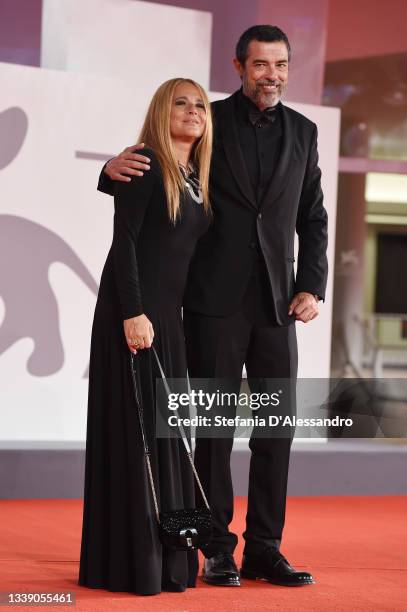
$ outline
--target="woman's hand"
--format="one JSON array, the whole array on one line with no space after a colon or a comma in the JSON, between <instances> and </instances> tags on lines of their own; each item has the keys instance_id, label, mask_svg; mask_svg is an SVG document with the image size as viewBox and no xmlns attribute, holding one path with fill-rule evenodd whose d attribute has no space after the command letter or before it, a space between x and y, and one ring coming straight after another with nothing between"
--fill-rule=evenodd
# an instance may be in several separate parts
<instances>
[{"instance_id":1,"label":"woman's hand","mask_svg":"<svg viewBox=\"0 0 407 612\"><path fill-rule=\"evenodd\" d=\"M154 332L152 324L145 314L128 319L123 321L125 337L129 348L132 353L136 354L138 350L151 347L154 336Z\"/></svg>"}]
</instances>

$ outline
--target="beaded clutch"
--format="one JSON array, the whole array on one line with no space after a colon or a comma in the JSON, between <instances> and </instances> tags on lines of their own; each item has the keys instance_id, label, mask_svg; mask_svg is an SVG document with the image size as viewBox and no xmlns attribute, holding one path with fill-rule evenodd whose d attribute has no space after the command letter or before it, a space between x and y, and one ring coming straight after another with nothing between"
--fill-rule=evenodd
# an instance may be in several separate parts
<instances>
[{"instance_id":1,"label":"beaded clutch","mask_svg":"<svg viewBox=\"0 0 407 612\"><path fill-rule=\"evenodd\" d=\"M159 516L159 526L160 538L163 544L170 548L181 550L187 550L201 547L209 543L212 533L212 519L210 510L204 506L199 508L183 509L165 512L161 512Z\"/></svg>"}]
</instances>

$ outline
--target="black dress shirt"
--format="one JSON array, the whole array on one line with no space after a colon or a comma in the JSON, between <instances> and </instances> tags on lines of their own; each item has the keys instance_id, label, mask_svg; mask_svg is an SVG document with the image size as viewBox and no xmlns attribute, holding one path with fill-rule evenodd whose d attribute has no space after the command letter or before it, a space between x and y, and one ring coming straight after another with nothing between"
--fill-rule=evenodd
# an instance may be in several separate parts
<instances>
[{"instance_id":1,"label":"black dress shirt","mask_svg":"<svg viewBox=\"0 0 407 612\"><path fill-rule=\"evenodd\" d=\"M282 120L280 112L280 104L278 103L273 115L273 121L260 117L255 121L248 115L259 112L258 108L248 97L244 95L241 88L236 99L236 119L238 138L249 177L259 208L262 200L263 193L270 183L280 152L282 137ZM262 297L257 302L262 304L262 313L271 312L271 295L264 260L260 246L257 232L255 218L253 218L252 233L250 245L253 255L253 263L251 285L255 290L257 295Z\"/></svg>"},{"instance_id":2,"label":"black dress shirt","mask_svg":"<svg viewBox=\"0 0 407 612\"><path fill-rule=\"evenodd\" d=\"M264 192L270 182L279 157L283 132L281 115L280 102L276 107L274 121L260 120L253 124L249 118L249 112L258 110L257 106L240 90L236 99L236 110L238 138L250 180L259 205Z\"/></svg>"}]
</instances>

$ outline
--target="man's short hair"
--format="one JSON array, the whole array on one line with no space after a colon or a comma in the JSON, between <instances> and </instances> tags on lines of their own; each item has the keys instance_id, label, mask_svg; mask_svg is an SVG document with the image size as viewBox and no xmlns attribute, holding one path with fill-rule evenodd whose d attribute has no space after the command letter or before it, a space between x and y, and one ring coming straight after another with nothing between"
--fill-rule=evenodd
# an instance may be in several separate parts
<instances>
[{"instance_id":1,"label":"man's short hair","mask_svg":"<svg viewBox=\"0 0 407 612\"><path fill-rule=\"evenodd\" d=\"M258 25L248 28L240 37L236 46L236 57L240 64L244 65L248 56L248 47L251 41L255 40L261 42L284 42L287 48L288 54L288 59L290 62L291 56L291 47L287 36L281 29L276 26L268 25Z\"/></svg>"}]
</instances>

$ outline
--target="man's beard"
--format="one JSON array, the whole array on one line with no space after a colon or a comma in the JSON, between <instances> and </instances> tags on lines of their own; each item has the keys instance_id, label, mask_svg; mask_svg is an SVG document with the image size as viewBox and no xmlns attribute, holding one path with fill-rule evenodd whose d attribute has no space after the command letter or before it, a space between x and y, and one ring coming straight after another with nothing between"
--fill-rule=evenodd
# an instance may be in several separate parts
<instances>
[{"instance_id":1,"label":"man's beard","mask_svg":"<svg viewBox=\"0 0 407 612\"><path fill-rule=\"evenodd\" d=\"M265 79L258 82L253 86L250 86L243 76L242 82L244 94L248 97L259 107L267 108L275 105L279 102L287 87L287 83L282 83L276 80L269 80ZM272 92L267 92L261 87L264 85L277 85L276 90Z\"/></svg>"}]
</instances>

